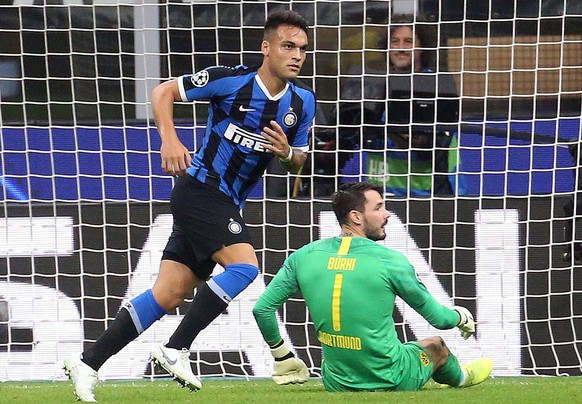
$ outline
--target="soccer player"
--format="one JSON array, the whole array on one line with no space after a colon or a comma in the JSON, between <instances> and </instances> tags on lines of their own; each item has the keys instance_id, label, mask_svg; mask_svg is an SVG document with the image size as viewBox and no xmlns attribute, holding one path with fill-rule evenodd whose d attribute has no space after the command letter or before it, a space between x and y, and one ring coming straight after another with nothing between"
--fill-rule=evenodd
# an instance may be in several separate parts
<instances>
[{"instance_id":1,"label":"soccer player","mask_svg":"<svg viewBox=\"0 0 582 404\"><path fill-rule=\"evenodd\" d=\"M397 336L392 316L396 295L400 297L420 314L433 326L439 329L459 328L465 340L476 331L472 314L464 307L448 308L438 303L417 278L414 269L404 255L374 242L386 238L385 227L389 217L383 198L383 188L369 183L345 183L332 196L332 206L341 228L340 236L310 243L289 256L256 304L253 312L263 336L275 359L273 378L277 384L304 383L310 375L304 362L294 356L280 335L275 312L288 299L300 290L308 308L323 350L322 375L324 387L329 391L381 391L385 390L408 391L419 390L432 377L436 382L454 387L468 387L485 381L494 367L492 362L484 357L461 367L455 356L450 352L442 338L435 336L416 342L401 343Z\"/></svg>"},{"instance_id":2,"label":"soccer player","mask_svg":"<svg viewBox=\"0 0 582 404\"><path fill-rule=\"evenodd\" d=\"M256 68L215 66L158 85L152 92L152 107L161 141L162 170L166 173L179 177L174 187L170 203L174 221L173 230L163 254L158 277L152 288L122 305L114 321L95 343L80 355L72 356L65 361L65 370L74 383L75 394L81 401L94 401L93 387L97 381L97 371L109 357L115 354L169 311L177 307L197 289L195 296L182 321L166 344L157 345L150 356L183 385L193 390L200 389L202 384L192 371L189 358L191 345L196 336L227 308L228 304L258 276L258 260L253 248L248 230L240 214L248 194L260 178L269 162L276 156L287 171L296 173L305 162L308 148L308 134L314 118L316 102L314 92L296 80L305 60L308 43L308 27L306 21L294 11L288 10L270 14L265 24L261 50L263 57L262 64ZM210 100L209 115L203 144L193 158L177 136L173 121L173 106L176 101ZM224 272L208 280L217 262L224 268Z\"/></svg>"}]
</instances>

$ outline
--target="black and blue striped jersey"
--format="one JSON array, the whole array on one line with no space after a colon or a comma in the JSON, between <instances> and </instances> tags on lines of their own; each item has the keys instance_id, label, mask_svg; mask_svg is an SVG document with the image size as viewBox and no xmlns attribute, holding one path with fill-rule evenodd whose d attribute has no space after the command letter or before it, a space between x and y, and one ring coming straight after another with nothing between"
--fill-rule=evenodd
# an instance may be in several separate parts
<instances>
[{"instance_id":1,"label":"black and blue striped jersey","mask_svg":"<svg viewBox=\"0 0 582 404\"><path fill-rule=\"evenodd\" d=\"M242 208L248 195L263 174L274 154L262 146L268 141L260 134L262 130L271 120L275 120L283 129L288 139L289 145L303 151L307 151L309 142L308 136L315 115L316 101L313 91L296 80L289 81L283 91L275 96L271 96L257 73L257 67L251 68L242 65L234 67L217 66L207 68L196 73L182 76L178 81L182 101L210 100L208 121L203 141L193 158L188 173L201 182L216 186Z\"/></svg>"}]
</instances>

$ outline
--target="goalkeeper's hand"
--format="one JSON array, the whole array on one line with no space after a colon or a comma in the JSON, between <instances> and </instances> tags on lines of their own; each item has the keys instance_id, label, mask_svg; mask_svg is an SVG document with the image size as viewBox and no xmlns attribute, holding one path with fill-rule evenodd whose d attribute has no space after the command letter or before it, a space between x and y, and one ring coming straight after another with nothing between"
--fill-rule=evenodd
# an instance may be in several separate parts
<instances>
[{"instance_id":1,"label":"goalkeeper's hand","mask_svg":"<svg viewBox=\"0 0 582 404\"><path fill-rule=\"evenodd\" d=\"M475 324L473 316L471 312L467 309L463 307L459 306L455 306L453 309L459 314L460 320L457 326L461 331L461 336L465 339L469 338L471 335L475 333Z\"/></svg>"},{"instance_id":2,"label":"goalkeeper's hand","mask_svg":"<svg viewBox=\"0 0 582 404\"><path fill-rule=\"evenodd\" d=\"M309 378L309 371L304 362L300 359L295 357L283 340L282 340L270 349L275 360L274 365L274 370L272 374L272 378L277 384L282 385L300 383L306 382Z\"/></svg>"}]
</instances>

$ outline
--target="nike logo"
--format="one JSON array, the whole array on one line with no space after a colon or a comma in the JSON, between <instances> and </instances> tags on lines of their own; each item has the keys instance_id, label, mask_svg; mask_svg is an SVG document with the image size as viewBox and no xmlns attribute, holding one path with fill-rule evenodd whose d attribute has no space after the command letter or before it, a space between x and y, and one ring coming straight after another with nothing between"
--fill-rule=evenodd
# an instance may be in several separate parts
<instances>
[{"instance_id":1,"label":"nike logo","mask_svg":"<svg viewBox=\"0 0 582 404\"><path fill-rule=\"evenodd\" d=\"M162 349L162 355L167 362L171 365L175 365L177 363L177 359L172 360L172 359L168 357L164 351Z\"/></svg>"},{"instance_id":2,"label":"nike logo","mask_svg":"<svg viewBox=\"0 0 582 404\"><path fill-rule=\"evenodd\" d=\"M242 105L239 106L239 111L242 112L249 112L256 111L256 109L252 108L247 108Z\"/></svg>"}]
</instances>

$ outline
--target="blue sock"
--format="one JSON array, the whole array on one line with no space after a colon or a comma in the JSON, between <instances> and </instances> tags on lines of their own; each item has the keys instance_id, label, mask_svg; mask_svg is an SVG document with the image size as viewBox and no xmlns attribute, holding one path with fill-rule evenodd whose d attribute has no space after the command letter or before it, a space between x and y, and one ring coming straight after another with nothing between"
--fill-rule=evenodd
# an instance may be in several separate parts
<instances>
[{"instance_id":1,"label":"blue sock","mask_svg":"<svg viewBox=\"0 0 582 404\"><path fill-rule=\"evenodd\" d=\"M124 304L123 308L124 308L129 312L138 334L140 334L149 328L153 323L161 318L167 313L165 309L158 304L154 297L151 289L148 290Z\"/></svg>"},{"instance_id":2,"label":"blue sock","mask_svg":"<svg viewBox=\"0 0 582 404\"><path fill-rule=\"evenodd\" d=\"M206 282L212 291L227 304L245 289L247 288L258 275L258 269L255 265L239 263L241 264L235 264L227 265L224 272L214 277L210 281Z\"/></svg>"}]
</instances>

